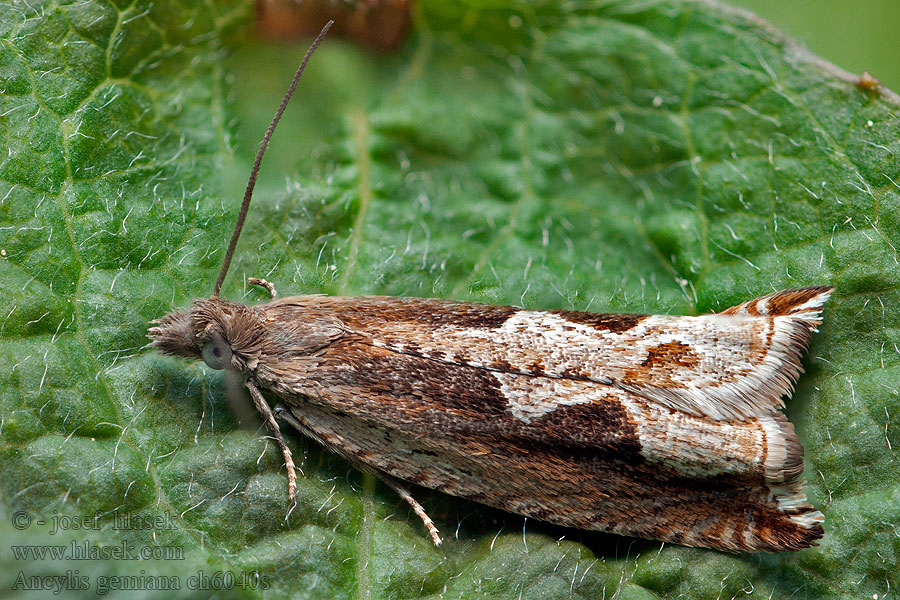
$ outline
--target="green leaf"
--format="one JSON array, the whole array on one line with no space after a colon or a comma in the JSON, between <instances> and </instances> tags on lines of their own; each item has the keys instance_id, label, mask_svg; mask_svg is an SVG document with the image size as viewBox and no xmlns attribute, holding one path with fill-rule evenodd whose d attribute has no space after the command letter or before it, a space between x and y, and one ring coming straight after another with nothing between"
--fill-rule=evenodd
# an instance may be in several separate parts
<instances>
[{"instance_id":1,"label":"green leaf","mask_svg":"<svg viewBox=\"0 0 900 600\"><path fill-rule=\"evenodd\" d=\"M222 377L201 365L159 356L143 348L149 321L210 292L256 146L303 49L265 46L242 35L251 8L244 2L180 3L173 0L135 3L89 1L0 5L0 129L8 150L0 159L0 392L0 585L77 585L142 588L146 596L207 597L229 588L229 595L324 598L879 597L900 586L896 566L900 560L900 399L898 393L900 122L896 95L869 92L750 15L707 2L422 3L404 51L377 57L330 38L313 60L269 152L243 239L223 295L250 303L264 298L244 284L246 276L264 276L282 293L427 295L544 308L687 314L716 310L773 290L819 283L837 286L788 412L806 446L811 499L826 514L826 536L818 548L781 555L734 555L554 527L418 488L415 492L449 540L434 549L415 515L392 492L299 436L288 436L303 469L296 508L288 514L284 469L277 448L254 430L241 430L227 410ZM67 547L68 557L25 561L20 547L39 544ZM71 560L75 548L105 552L110 560ZM168 583L179 591L153 592Z\"/></svg>"}]
</instances>

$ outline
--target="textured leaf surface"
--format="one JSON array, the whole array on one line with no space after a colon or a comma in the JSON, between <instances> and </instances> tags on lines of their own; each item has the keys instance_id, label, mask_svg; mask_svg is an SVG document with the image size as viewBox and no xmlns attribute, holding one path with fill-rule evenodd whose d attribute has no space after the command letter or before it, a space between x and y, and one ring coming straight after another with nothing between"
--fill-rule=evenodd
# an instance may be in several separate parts
<instances>
[{"instance_id":1,"label":"textured leaf surface","mask_svg":"<svg viewBox=\"0 0 900 600\"><path fill-rule=\"evenodd\" d=\"M295 435L289 441L304 462L296 509L287 516L286 480L277 449L253 430L240 430L227 410L221 374L142 350L149 321L210 291L253 151L302 50L262 47L238 36L246 4L88 2L0 6L0 128L8 150L0 160L0 416L1 584L8 590L24 575L85 576L90 597L102 577L139 574L175 577L183 597L212 595L217 584L234 595L321 598L880 597L899 586L900 522L900 351L898 347L900 120L894 96L870 94L749 16L706 3L674 1L522 4L480 7L423 3L413 36L400 55L371 57L332 39L318 53L272 148L225 296L253 303L264 297L243 285L246 276L265 276L285 295L302 292L436 296L544 308L689 314L721 308L779 288L831 283L837 288L789 411L806 445L812 499L826 513L826 535L820 547L790 555L733 555L551 527L422 490L415 491L451 540L433 549L414 515L388 490ZM124 547L151 554L148 560L22 560L12 546L73 543L79 548ZM87 526L52 533L53 517L90 516Z\"/></svg>"}]
</instances>

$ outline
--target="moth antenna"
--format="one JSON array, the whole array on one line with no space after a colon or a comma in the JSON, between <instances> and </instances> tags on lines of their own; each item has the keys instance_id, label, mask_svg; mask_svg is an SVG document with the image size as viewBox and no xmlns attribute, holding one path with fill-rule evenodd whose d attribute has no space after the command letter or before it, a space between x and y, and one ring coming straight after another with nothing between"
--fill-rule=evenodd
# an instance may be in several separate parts
<instances>
[{"instance_id":1,"label":"moth antenna","mask_svg":"<svg viewBox=\"0 0 900 600\"><path fill-rule=\"evenodd\" d=\"M267 129L255 159L244 195L243 200L234 231L225 254L224 260L213 290L212 297L217 298L227 273L246 217L262 160L270 140L297 86L311 56L325 37L334 22L330 20L322 29L307 51L296 72L289 87L286 92L278 109Z\"/></svg>"}]
</instances>

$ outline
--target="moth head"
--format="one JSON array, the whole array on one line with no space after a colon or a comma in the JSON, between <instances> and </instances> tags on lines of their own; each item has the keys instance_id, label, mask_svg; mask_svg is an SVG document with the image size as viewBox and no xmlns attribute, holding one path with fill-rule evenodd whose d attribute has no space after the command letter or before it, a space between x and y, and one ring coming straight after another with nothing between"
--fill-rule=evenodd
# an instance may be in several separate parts
<instances>
[{"instance_id":1,"label":"moth head","mask_svg":"<svg viewBox=\"0 0 900 600\"><path fill-rule=\"evenodd\" d=\"M251 307L226 301L219 298L194 300L189 311L175 311L153 322L156 326L149 329L148 336L152 341L150 346L165 354L203 360L209 367L218 370L225 369L241 372L254 367L262 346L265 330Z\"/></svg>"},{"instance_id":2,"label":"moth head","mask_svg":"<svg viewBox=\"0 0 900 600\"><path fill-rule=\"evenodd\" d=\"M188 311L175 311L156 321L148 334L152 341L150 345L162 353L190 358L200 358L211 368L242 372L256 367L266 335L264 325L253 308L219 299L219 293L228 271L249 207L261 163L271 137L285 109L297 86L311 55L321 42L334 22L328 21L306 53L262 141L253 166L233 234L224 255L223 262L209 299L195 300Z\"/></svg>"}]
</instances>

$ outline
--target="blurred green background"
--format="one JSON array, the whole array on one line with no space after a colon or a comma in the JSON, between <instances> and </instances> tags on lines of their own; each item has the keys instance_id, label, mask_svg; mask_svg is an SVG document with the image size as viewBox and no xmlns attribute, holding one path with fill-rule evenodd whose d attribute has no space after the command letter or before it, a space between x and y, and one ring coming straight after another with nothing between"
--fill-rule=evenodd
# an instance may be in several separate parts
<instances>
[{"instance_id":1,"label":"blurred green background","mask_svg":"<svg viewBox=\"0 0 900 600\"><path fill-rule=\"evenodd\" d=\"M822 58L851 73L868 72L893 91L900 93L900 47L897 32L900 27L900 0L863 0L855 3L842 0L730 0L730 4L746 9L764 19ZM285 44L257 38L253 42L235 46L228 60L228 70L237 75L232 81L235 103L233 108L239 128L235 133L236 167L226 172L227 188L239 196L246 182L246 171L243 166L251 163L259 137L271 118L271 110L283 93L284 81L291 69L285 67L285 52L293 59L303 53L306 41ZM359 69L358 52L348 45L333 44L328 53L321 53L310 65L310 71L319 73L305 81L302 104L306 106L317 105L318 115L336 111L335 102L344 108L363 102L370 96L364 90L380 84L372 79L374 70ZM271 184L269 194L282 192L286 176L310 175L304 158L309 156L310 149L298 152L295 139L289 136L274 136L261 177L260 190ZM325 139L337 124L335 119L310 120L304 111L287 111L286 120L296 119L295 126L308 133L308 139ZM370 60L377 62L390 59L373 53Z\"/></svg>"},{"instance_id":2,"label":"blurred green background","mask_svg":"<svg viewBox=\"0 0 900 600\"><path fill-rule=\"evenodd\" d=\"M731 0L731 4L745 8L765 19L823 58L852 73L867 71L894 91L900 91L900 43L897 33L900 28L900 0L865 0L854 2L843 0Z\"/></svg>"}]
</instances>

